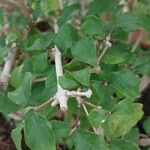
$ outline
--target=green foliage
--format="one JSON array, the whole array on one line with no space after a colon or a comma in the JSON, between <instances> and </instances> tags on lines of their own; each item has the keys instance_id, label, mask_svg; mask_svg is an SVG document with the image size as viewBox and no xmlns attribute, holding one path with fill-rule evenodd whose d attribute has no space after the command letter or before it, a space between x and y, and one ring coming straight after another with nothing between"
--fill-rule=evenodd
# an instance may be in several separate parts
<instances>
[{"instance_id":1,"label":"green foliage","mask_svg":"<svg viewBox=\"0 0 150 150\"><path fill-rule=\"evenodd\" d=\"M55 144L54 137L52 129L50 122L47 121L46 118L43 117L39 115L39 114L32 111L29 111L26 116L25 125L25 140L28 145L30 149L35 150L47 150L52 149L50 150L55 150Z\"/></svg>"},{"instance_id":2,"label":"green foliage","mask_svg":"<svg viewBox=\"0 0 150 150\"><path fill-rule=\"evenodd\" d=\"M10 100L16 104L23 106L29 106L30 104L31 87L32 81L32 74L28 72L26 73L21 85L14 91L8 93L8 96Z\"/></svg>"},{"instance_id":3,"label":"green foliage","mask_svg":"<svg viewBox=\"0 0 150 150\"><path fill-rule=\"evenodd\" d=\"M149 134L150 134L150 117L148 117L144 122L143 127L146 133Z\"/></svg>"},{"instance_id":4,"label":"green foliage","mask_svg":"<svg viewBox=\"0 0 150 150\"><path fill-rule=\"evenodd\" d=\"M75 59L77 59L79 61L90 64L90 65L95 66L96 64L96 47L93 39L91 38L86 38L88 37L84 38L80 39L81 40L77 42L73 50L72 49L72 53ZM82 54L84 55L81 55Z\"/></svg>"},{"instance_id":5,"label":"green foliage","mask_svg":"<svg viewBox=\"0 0 150 150\"><path fill-rule=\"evenodd\" d=\"M16 42L18 49L16 58L12 66L12 70L10 74L10 81L7 90L0 93L0 111L6 115L19 111L24 118L20 124L19 122L11 134L17 150L21 150L22 133L24 133L25 144L32 150L56 150L57 146L62 145L66 146L70 150L129 150L139 150L138 143L140 133L136 127L138 122L143 117L142 104L138 103L138 99L141 95L139 87L141 77L145 75L150 75L150 55L149 50L143 50L141 46L130 42L128 39L129 33L137 29L142 29L147 32L147 36L144 40L149 43L150 21L149 0L145 0L134 3L131 12L121 13L124 5L120 5L117 0L89 0L85 16L81 15L82 6L79 0L73 1L63 0L63 10L60 10L60 0L28 0L28 6L32 8L31 19L27 19L20 8L14 10L9 14L5 13L5 9L0 6L0 29L0 75L2 75L3 67L8 54L12 49L12 44ZM68 113L62 113L58 107L52 107L47 101L55 96L60 86L66 90L73 91L81 90L85 92L89 89L93 90L91 98L82 97L81 106L79 108L74 94L68 101ZM53 49L56 45L60 49L64 75L57 77ZM146 133L150 135L150 117L144 121L143 127ZM54 17L57 21L59 30L58 33L54 33ZM7 27L9 23L8 35L2 27ZM131 50L136 46L134 51Z\"/></svg>"},{"instance_id":6,"label":"green foliage","mask_svg":"<svg viewBox=\"0 0 150 150\"><path fill-rule=\"evenodd\" d=\"M80 150L84 149L91 150L96 150L103 149L107 150L108 149L103 137L93 133L82 130L77 130L73 135L72 137L75 145L76 150Z\"/></svg>"}]
</instances>

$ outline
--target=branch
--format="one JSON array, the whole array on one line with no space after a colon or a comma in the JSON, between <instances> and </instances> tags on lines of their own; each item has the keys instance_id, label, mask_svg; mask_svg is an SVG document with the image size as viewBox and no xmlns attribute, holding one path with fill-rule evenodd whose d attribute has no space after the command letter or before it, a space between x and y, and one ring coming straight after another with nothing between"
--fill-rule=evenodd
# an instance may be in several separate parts
<instances>
[{"instance_id":1,"label":"branch","mask_svg":"<svg viewBox=\"0 0 150 150\"><path fill-rule=\"evenodd\" d=\"M145 33L141 32L138 37L136 41L133 45L132 49L131 50L132 53L135 52L136 48L138 47L140 43L143 38L144 34Z\"/></svg>"},{"instance_id":2,"label":"branch","mask_svg":"<svg viewBox=\"0 0 150 150\"><path fill-rule=\"evenodd\" d=\"M99 64L104 55L108 49L108 48L112 47L112 44L108 41L110 41L110 36L109 34L106 38L106 40L104 42L104 47L101 54L99 56L97 62L97 66L99 66Z\"/></svg>"},{"instance_id":3,"label":"branch","mask_svg":"<svg viewBox=\"0 0 150 150\"><path fill-rule=\"evenodd\" d=\"M88 0L81 0L80 4L81 2L81 15L84 16L86 15L87 10L86 9L88 5Z\"/></svg>"},{"instance_id":4,"label":"branch","mask_svg":"<svg viewBox=\"0 0 150 150\"><path fill-rule=\"evenodd\" d=\"M12 50L9 52L4 65L3 70L0 77L0 89L2 90L6 90L9 83L9 81L10 75L14 60L15 60L17 52L17 49L16 44L14 45L12 45Z\"/></svg>"},{"instance_id":5,"label":"branch","mask_svg":"<svg viewBox=\"0 0 150 150\"><path fill-rule=\"evenodd\" d=\"M51 104L53 101L53 99L49 99L49 100L42 104L38 106L34 107L35 112L36 111L40 111L44 108Z\"/></svg>"}]
</instances>

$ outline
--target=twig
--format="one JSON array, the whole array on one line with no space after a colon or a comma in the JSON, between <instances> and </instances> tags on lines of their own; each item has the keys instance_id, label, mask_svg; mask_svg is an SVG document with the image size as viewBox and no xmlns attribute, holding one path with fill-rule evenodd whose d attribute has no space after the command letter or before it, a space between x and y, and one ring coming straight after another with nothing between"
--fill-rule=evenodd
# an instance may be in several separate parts
<instances>
[{"instance_id":1,"label":"twig","mask_svg":"<svg viewBox=\"0 0 150 150\"><path fill-rule=\"evenodd\" d=\"M86 15L86 8L88 5L88 0L81 0L80 4L81 2L81 15L84 16Z\"/></svg>"},{"instance_id":2,"label":"twig","mask_svg":"<svg viewBox=\"0 0 150 150\"><path fill-rule=\"evenodd\" d=\"M77 125L72 128L69 134L70 135L71 135L78 129L80 125L80 121L78 121Z\"/></svg>"},{"instance_id":3,"label":"twig","mask_svg":"<svg viewBox=\"0 0 150 150\"><path fill-rule=\"evenodd\" d=\"M63 8L63 1L62 0L58 0L58 7L61 11Z\"/></svg>"},{"instance_id":4,"label":"twig","mask_svg":"<svg viewBox=\"0 0 150 150\"><path fill-rule=\"evenodd\" d=\"M4 65L2 73L0 77L0 89L2 90L6 90L9 83L9 81L10 75L14 60L15 60L17 52L17 49L16 44L11 48L13 49L9 52Z\"/></svg>"},{"instance_id":5,"label":"twig","mask_svg":"<svg viewBox=\"0 0 150 150\"><path fill-rule=\"evenodd\" d=\"M97 60L97 66L99 66L99 64L104 55L108 49L109 48L113 45L109 42L110 40L110 36L109 34L106 38L106 40L104 42L104 49L103 49L101 54L99 56Z\"/></svg>"},{"instance_id":6,"label":"twig","mask_svg":"<svg viewBox=\"0 0 150 150\"><path fill-rule=\"evenodd\" d=\"M79 96L77 97L76 98L77 102L78 100L79 105L81 105L82 106L87 117L89 116L88 110L87 109L84 103L81 102L83 102L81 98ZM92 126L93 131L97 134L102 135L103 135L103 128L99 127L100 128L95 128ZM86 104L87 104L87 103L86 102Z\"/></svg>"},{"instance_id":7,"label":"twig","mask_svg":"<svg viewBox=\"0 0 150 150\"><path fill-rule=\"evenodd\" d=\"M47 77L42 77L40 78L35 79L31 82L35 83L45 81L47 80Z\"/></svg>"},{"instance_id":8,"label":"twig","mask_svg":"<svg viewBox=\"0 0 150 150\"><path fill-rule=\"evenodd\" d=\"M35 112L36 111L40 111L44 108L51 104L53 101L53 99L49 99L49 100L42 104L38 106L34 107Z\"/></svg>"},{"instance_id":9,"label":"twig","mask_svg":"<svg viewBox=\"0 0 150 150\"><path fill-rule=\"evenodd\" d=\"M142 32L141 32L133 46L131 50L132 53L135 52L136 49L140 43L143 38L144 33Z\"/></svg>"}]
</instances>

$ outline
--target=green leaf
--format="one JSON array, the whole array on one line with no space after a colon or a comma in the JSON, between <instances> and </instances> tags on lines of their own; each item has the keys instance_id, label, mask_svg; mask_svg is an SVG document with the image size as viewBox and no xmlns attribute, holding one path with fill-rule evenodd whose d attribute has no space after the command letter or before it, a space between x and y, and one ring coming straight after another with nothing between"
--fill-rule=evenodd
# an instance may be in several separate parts
<instances>
[{"instance_id":1,"label":"green leaf","mask_svg":"<svg viewBox=\"0 0 150 150\"><path fill-rule=\"evenodd\" d=\"M75 59L82 62L89 64L93 66L95 66L97 62L96 52L96 48L94 40L91 38L82 38L82 40L81 38L79 42L77 42L77 43L72 51L72 53Z\"/></svg>"},{"instance_id":2,"label":"green leaf","mask_svg":"<svg viewBox=\"0 0 150 150\"><path fill-rule=\"evenodd\" d=\"M52 66L49 66L49 73L47 73L47 78L45 82L38 82L33 84L32 86L31 99L30 97L31 101L31 105L39 105L39 103L41 103L45 102L50 98L54 96L57 90L57 83L55 70L54 66L50 65Z\"/></svg>"},{"instance_id":3,"label":"green leaf","mask_svg":"<svg viewBox=\"0 0 150 150\"><path fill-rule=\"evenodd\" d=\"M42 1L42 4L44 9L46 13L47 14L53 11L59 10L58 9L58 2L60 1L56 0L45 0L47 1Z\"/></svg>"},{"instance_id":4,"label":"green leaf","mask_svg":"<svg viewBox=\"0 0 150 150\"><path fill-rule=\"evenodd\" d=\"M70 130L69 126L65 123L61 121L52 120L51 122L52 126L52 129L54 133L56 139L59 140L64 139L62 138L68 137Z\"/></svg>"},{"instance_id":5,"label":"green leaf","mask_svg":"<svg viewBox=\"0 0 150 150\"><path fill-rule=\"evenodd\" d=\"M89 86L90 78L90 69L88 68L86 68L84 69L72 72L68 72L71 76L81 84L85 86Z\"/></svg>"},{"instance_id":6,"label":"green leaf","mask_svg":"<svg viewBox=\"0 0 150 150\"><path fill-rule=\"evenodd\" d=\"M48 61L47 63L47 52L44 52L33 56L31 61L32 63L33 72L36 73L41 73L46 69Z\"/></svg>"},{"instance_id":7,"label":"green leaf","mask_svg":"<svg viewBox=\"0 0 150 150\"><path fill-rule=\"evenodd\" d=\"M28 39L24 41L23 42L21 45L22 49L25 51L31 51L40 50L44 50L53 44L55 36L54 33L50 32L45 32L47 33L44 33L40 35L37 36L39 37L32 36L34 37L30 36L32 37L28 37Z\"/></svg>"},{"instance_id":8,"label":"green leaf","mask_svg":"<svg viewBox=\"0 0 150 150\"><path fill-rule=\"evenodd\" d=\"M112 83L115 89L121 94L126 97L139 97L140 95L139 89L140 77L139 79L138 75L134 74L132 71L128 70L125 70L121 71L115 72L113 78L112 77L113 82L114 83Z\"/></svg>"},{"instance_id":9,"label":"green leaf","mask_svg":"<svg viewBox=\"0 0 150 150\"><path fill-rule=\"evenodd\" d=\"M150 75L150 67L149 66L150 62L150 58L149 60L150 56L149 54L147 54L136 58L132 65L134 69L135 68L140 74L146 75Z\"/></svg>"},{"instance_id":10,"label":"green leaf","mask_svg":"<svg viewBox=\"0 0 150 150\"><path fill-rule=\"evenodd\" d=\"M83 22L81 26L81 31L85 33L85 34L90 36L97 35L101 38L105 37L104 36L104 25L101 20L97 17L93 16L90 16L86 17L84 24Z\"/></svg>"},{"instance_id":11,"label":"green leaf","mask_svg":"<svg viewBox=\"0 0 150 150\"><path fill-rule=\"evenodd\" d=\"M12 71L10 79L10 83L13 87L17 88L21 83L22 79L22 73L23 65L21 65L17 67Z\"/></svg>"},{"instance_id":12,"label":"green leaf","mask_svg":"<svg viewBox=\"0 0 150 150\"><path fill-rule=\"evenodd\" d=\"M150 134L150 117L149 117L144 121L143 126L144 129L147 134Z\"/></svg>"},{"instance_id":13,"label":"green leaf","mask_svg":"<svg viewBox=\"0 0 150 150\"><path fill-rule=\"evenodd\" d=\"M123 138L124 140L134 142L132 143L138 144L140 134L139 133L139 132L138 128L132 128L129 133L126 134Z\"/></svg>"},{"instance_id":14,"label":"green leaf","mask_svg":"<svg viewBox=\"0 0 150 150\"><path fill-rule=\"evenodd\" d=\"M71 76L69 71L65 71L65 74L61 77L59 77L59 82L62 87L66 89L73 89L79 87L79 83Z\"/></svg>"},{"instance_id":15,"label":"green leaf","mask_svg":"<svg viewBox=\"0 0 150 150\"><path fill-rule=\"evenodd\" d=\"M94 109L90 111L88 118L92 126L97 128L101 126L103 123L103 121L104 123L106 119L109 113L107 113L109 112L103 109L99 109L99 110Z\"/></svg>"},{"instance_id":16,"label":"green leaf","mask_svg":"<svg viewBox=\"0 0 150 150\"><path fill-rule=\"evenodd\" d=\"M68 20L72 19L77 15L78 15L80 8L80 4L77 3L76 5L76 3L65 7L64 8L61 13L60 16L59 20L57 21L61 24L65 24Z\"/></svg>"},{"instance_id":17,"label":"green leaf","mask_svg":"<svg viewBox=\"0 0 150 150\"><path fill-rule=\"evenodd\" d=\"M136 146L136 144L129 141L124 140L120 139L118 140L116 140L112 142L110 146L110 150L140 150L138 146L137 144Z\"/></svg>"},{"instance_id":18,"label":"green leaf","mask_svg":"<svg viewBox=\"0 0 150 150\"><path fill-rule=\"evenodd\" d=\"M132 103L131 100L127 99L121 101L113 108L112 112L106 120L103 125L104 131L105 131L105 135L110 138L113 139L120 137L128 133L131 129L141 118L143 114L142 107L143 106L139 103Z\"/></svg>"},{"instance_id":19,"label":"green leaf","mask_svg":"<svg viewBox=\"0 0 150 150\"><path fill-rule=\"evenodd\" d=\"M111 97L113 94L113 87L109 85L106 86L99 82L100 81L95 80L95 82L94 80L91 86L92 88L91 87L92 91L92 95L90 99L92 101L90 102L95 102L96 104L101 106L105 109L109 109L113 107L111 106L115 103L114 102L111 98Z\"/></svg>"},{"instance_id":20,"label":"green leaf","mask_svg":"<svg viewBox=\"0 0 150 150\"><path fill-rule=\"evenodd\" d=\"M57 149L55 147L54 135L53 134L51 125L49 121L48 120L37 113L32 111L29 111L26 116L25 123L25 141L27 145L28 145L30 149L35 150L53 150Z\"/></svg>"},{"instance_id":21,"label":"green leaf","mask_svg":"<svg viewBox=\"0 0 150 150\"><path fill-rule=\"evenodd\" d=\"M64 24L59 30L57 37L56 35L55 43L57 46L62 52L66 52L68 48L71 48L78 39L77 31L72 25L68 24Z\"/></svg>"},{"instance_id":22,"label":"green leaf","mask_svg":"<svg viewBox=\"0 0 150 150\"><path fill-rule=\"evenodd\" d=\"M122 14L118 13L120 14L115 15L111 20L109 24L109 26L113 29L115 29L119 27L123 28L125 31L131 31L139 27L139 16L131 13L120 13Z\"/></svg>"},{"instance_id":23,"label":"green leaf","mask_svg":"<svg viewBox=\"0 0 150 150\"><path fill-rule=\"evenodd\" d=\"M0 93L0 112L1 112L5 114L9 114L17 111L20 107L12 102L4 93Z\"/></svg>"},{"instance_id":24,"label":"green leaf","mask_svg":"<svg viewBox=\"0 0 150 150\"><path fill-rule=\"evenodd\" d=\"M0 8L0 30L3 25L4 23L4 16L3 9Z\"/></svg>"},{"instance_id":25,"label":"green leaf","mask_svg":"<svg viewBox=\"0 0 150 150\"><path fill-rule=\"evenodd\" d=\"M105 0L101 1L99 0L95 0L91 3L90 3L88 11L89 14L96 15L98 16L103 14L104 13L108 12L112 13L112 11L116 10L118 7L118 2L115 0Z\"/></svg>"},{"instance_id":26,"label":"green leaf","mask_svg":"<svg viewBox=\"0 0 150 150\"><path fill-rule=\"evenodd\" d=\"M102 60L104 63L109 64L117 64L122 62L126 59L123 53L126 53L121 49L116 49L112 47L112 49L108 50L104 56Z\"/></svg>"},{"instance_id":27,"label":"green leaf","mask_svg":"<svg viewBox=\"0 0 150 150\"><path fill-rule=\"evenodd\" d=\"M15 144L17 150L22 150L21 145L22 135L21 131L24 127L24 124L23 123L19 123L16 128L12 130L11 135L12 138Z\"/></svg>"},{"instance_id":28,"label":"green leaf","mask_svg":"<svg viewBox=\"0 0 150 150\"><path fill-rule=\"evenodd\" d=\"M85 131L80 129L81 130L77 130L72 136L74 144L76 150L84 150L82 149L89 150L108 150L107 144L105 144L105 142L104 137L98 135L90 132Z\"/></svg>"},{"instance_id":29,"label":"green leaf","mask_svg":"<svg viewBox=\"0 0 150 150\"><path fill-rule=\"evenodd\" d=\"M21 84L15 91L9 92L8 91L8 96L10 100L16 104L23 106L27 106L30 105L30 101L31 91L32 80L33 78L31 73L27 72L25 75L25 76Z\"/></svg>"},{"instance_id":30,"label":"green leaf","mask_svg":"<svg viewBox=\"0 0 150 150\"><path fill-rule=\"evenodd\" d=\"M8 54L9 48L10 47L5 46L1 46L1 43L3 45L1 42L3 41L0 40L0 64L2 64L3 63L5 59L7 54Z\"/></svg>"},{"instance_id":31,"label":"green leaf","mask_svg":"<svg viewBox=\"0 0 150 150\"><path fill-rule=\"evenodd\" d=\"M6 39L7 41L11 43L16 41L17 39L17 34L15 33L11 33Z\"/></svg>"}]
</instances>

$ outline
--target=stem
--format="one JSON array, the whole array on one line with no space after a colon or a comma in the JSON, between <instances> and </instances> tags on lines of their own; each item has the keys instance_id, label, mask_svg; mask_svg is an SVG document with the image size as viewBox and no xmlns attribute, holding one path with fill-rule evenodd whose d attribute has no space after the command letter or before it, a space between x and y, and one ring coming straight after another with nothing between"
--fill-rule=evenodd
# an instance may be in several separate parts
<instances>
[{"instance_id":1,"label":"stem","mask_svg":"<svg viewBox=\"0 0 150 150\"><path fill-rule=\"evenodd\" d=\"M61 59L61 53L55 45L55 50L54 54L55 60L55 64L57 79L57 84L58 82L58 78L61 76L63 76L63 71Z\"/></svg>"},{"instance_id":2,"label":"stem","mask_svg":"<svg viewBox=\"0 0 150 150\"><path fill-rule=\"evenodd\" d=\"M111 47L113 45L109 42L110 40L110 34L111 34L110 32L108 36L107 36L105 41L104 42L104 49L103 49L101 54L99 56L97 62L97 66L99 66L99 64L105 53L106 53L107 49Z\"/></svg>"},{"instance_id":3,"label":"stem","mask_svg":"<svg viewBox=\"0 0 150 150\"><path fill-rule=\"evenodd\" d=\"M84 16L86 15L86 8L88 5L88 0L81 0L80 4L81 2L81 15Z\"/></svg>"},{"instance_id":4,"label":"stem","mask_svg":"<svg viewBox=\"0 0 150 150\"><path fill-rule=\"evenodd\" d=\"M141 32L133 46L131 50L132 53L135 52L136 49L140 43L143 37L143 32Z\"/></svg>"},{"instance_id":5,"label":"stem","mask_svg":"<svg viewBox=\"0 0 150 150\"><path fill-rule=\"evenodd\" d=\"M105 46L103 50L102 51L102 52L99 56L97 61L97 65L98 67L101 60L106 52L108 48L108 47Z\"/></svg>"},{"instance_id":6,"label":"stem","mask_svg":"<svg viewBox=\"0 0 150 150\"><path fill-rule=\"evenodd\" d=\"M62 0L58 0L58 8L61 10L63 10L63 4Z\"/></svg>"},{"instance_id":7,"label":"stem","mask_svg":"<svg viewBox=\"0 0 150 150\"><path fill-rule=\"evenodd\" d=\"M96 128L92 126L93 131L97 134L103 135L103 129L99 127L100 128ZM82 106L84 110L87 117L89 116L88 110L87 109L85 105L83 103Z\"/></svg>"},{"instance_id":8,"label":"stem","mask_svg":"<svg viewBox=\"0 0 150 150\"><path fill-rule=\"evenodd\" d=\"M0 89L5 90L6 90L9 83L10 74L12 69L13 63L15 59L17 53L17 49L16 45L15 45L10 52L9 52L4 65L2 73L0 77Z\"/></svg>"},{"instance_id":9,"label":"stem","mask_svg":"<svg viewBox=\"0 0 150 150\"><path fill-rule=\"evenodd\" d=\"M35 111L39 111L51 104L53 101L53 99L50 99L44 103L40 105L35 107L34 109Z\"/></svg>"}]
</instances>

